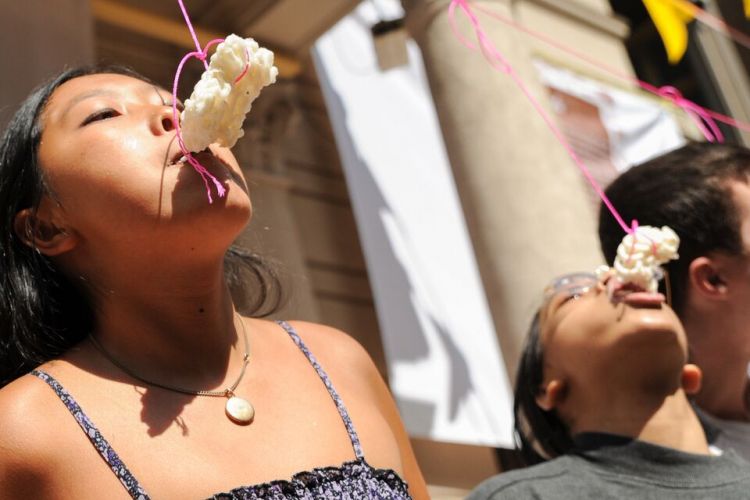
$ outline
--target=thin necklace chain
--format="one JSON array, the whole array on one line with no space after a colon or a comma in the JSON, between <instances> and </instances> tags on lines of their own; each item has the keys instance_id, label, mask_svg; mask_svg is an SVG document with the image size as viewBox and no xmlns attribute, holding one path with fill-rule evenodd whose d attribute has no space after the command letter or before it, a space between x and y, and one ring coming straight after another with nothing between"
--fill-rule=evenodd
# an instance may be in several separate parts
<instances>
[{"instance_id":1,"label":"thin necklace chain","mask_svg":"<svg viewBox=\"0 0 750 500\"><path fill-rule=\"evenodd\" d=\"M249 343L244 322L240 316L240 322L244 338L245 352L243 359L243 363L240 374L232 385L228 388L222 391L190 390L145 379L138 375L115 359L112 355L108 353L98 341L92 336L87 337L97 350L114 365L129 376L145 384L167 390L185 394L199 396L222 397L232 397L234 392L244 376L250 357Z\"/></svg>"}]
</instances>

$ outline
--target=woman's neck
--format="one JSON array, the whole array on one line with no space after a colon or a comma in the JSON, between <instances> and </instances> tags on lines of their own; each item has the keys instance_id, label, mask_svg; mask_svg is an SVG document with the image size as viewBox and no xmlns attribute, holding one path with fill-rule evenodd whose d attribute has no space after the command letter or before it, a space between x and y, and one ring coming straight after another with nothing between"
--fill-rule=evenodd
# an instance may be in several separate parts
<instances>
[{"instance_id":1,"label":"woman's neck","mask_svg":"<svg viewBox=\"0 0 750 500\"><path fill-rule=\"evenodd\" d=\"M679 389L676 393L660 400L655 399L650 405L641 393L640 397L626 398L621 394L597 410L582 412L580 417L571 422L571 431L573 435L585 432L600 432L621 435L637 439L661 446L671 448L690 453L709 454L705 433L683 390Z\"/></svg>"},{"instance_id":2,"label":"woman's neck","mask_svg":"<svg viewBox=\"0 0 750 500\"><path fill-rule=\"evenodd\" d=\"M108 276L106 282L91 284L94 290L97 323L94 334L101 345L111 356L134 373L145 379L188 388L205 388L223 385L231 366L239 364L244 352L243 332L236 316L228 287L223 276L223 268L220 262L214 265L170 274L168 267L134 275Z\"/></svg>"}]
</instances>

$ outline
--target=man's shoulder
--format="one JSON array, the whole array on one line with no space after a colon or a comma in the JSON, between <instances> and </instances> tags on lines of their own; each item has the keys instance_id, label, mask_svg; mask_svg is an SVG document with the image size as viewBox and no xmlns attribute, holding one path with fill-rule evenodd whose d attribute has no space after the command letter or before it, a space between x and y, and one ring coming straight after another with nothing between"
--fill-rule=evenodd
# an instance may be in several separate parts
<instances>
[{"instance_id":1,"label":"man's shoulder","mask_svg":"<svg viewBox=\"0 0 750 500\"><path fill-rule=\"evenodd\" d=\"M568 455L553 460L532 466L503 473L486 480L476 487L466 500L497 500L523 498L554 498L566 500L568 492L572 492L576 482L572 473L572 459Z\"/></svg>"},{"instance_id":2,"label":"man's shoulder","mask_svg":"<svg viewBox=\"0 0 750 500\"><path fill-rule=\"evenodd\" d=\"M699 408L695 408L696 412L700 420L709 443L720 450L733 450L743 459L750 462L750 422L735 420L726 420L718 418Z\"/></svg>"}]
</instances>

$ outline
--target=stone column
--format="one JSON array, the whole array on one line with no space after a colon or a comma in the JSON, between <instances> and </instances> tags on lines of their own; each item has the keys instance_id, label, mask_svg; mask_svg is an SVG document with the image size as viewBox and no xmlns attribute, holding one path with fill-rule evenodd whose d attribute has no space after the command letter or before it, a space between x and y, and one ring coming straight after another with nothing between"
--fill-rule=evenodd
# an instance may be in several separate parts
<instances>
[{"instance_id":1,"label":"stone column","mask_svg":"<svg viewBox=\"0 0 750 500\"><path fill-rule=\"evenodd\" d=\"M403 0L408 28L421 49L428 78L483 282L507 367L513 379L522 343L532 316L541 302L543 288L554 276L568 272L593 269L601 262L594 214L587 185L567 154L518 88L506 74L493 70L479 53L470 51L455 38L448 24L448 0ZM546 92L537 79L527 43L511 29L478 13L484 29L536 96L546 103ZM512 17L510 0L471 2ZM467 23L462 21L458 23L467 39L474 39Z\"/></svg>"},{"instance_id":2,"label":"stone column","mask_svg":"<svg viewBox=\"0 0 750 500\"><path fill-rule=\"evenodd\" d=\"M93 62L94 56L93 22L89 0L24 0L24 1L2 1L0 20L0 42L3 48L0 52L0 66L2 73L0 80L0 130L2 130L21 102L35 87L64 68Z\"/></svg>"}]
</instances>

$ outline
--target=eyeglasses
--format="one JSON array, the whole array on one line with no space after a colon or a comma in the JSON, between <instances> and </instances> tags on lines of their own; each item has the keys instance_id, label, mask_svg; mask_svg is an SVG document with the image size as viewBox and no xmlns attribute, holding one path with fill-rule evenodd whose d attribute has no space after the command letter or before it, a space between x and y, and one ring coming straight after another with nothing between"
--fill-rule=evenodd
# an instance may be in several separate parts
<instances>
[{"instance_id":1,"label":"eyeglasses","mask_svg":"<svg viewBox=\"0 0 750 500\"><path fill-rule=\"evenodd\" d=\"M546 308L553 297L564 294L568 297L579 297L598 285L600 279L595 273L585 273L575 273L567 274L557 278L546 287L544 293L544 301L542 309Z\"/></svg>"},{"instance_id":2,"label":"eyeglasses","mask_svg":"<svg viewBox=\"0 0 750 500\"><path fill-rule=\"evenodd\" d=\"M542 310L548 306L552 298L564 293L568 297L579 297L598 285L601 282L606 282L606 276L610 271L606 266L602 266L596 273L583 272L567 274L557 278L550 283L545 289ZM672 302L671 284L667 270L659 268L658 280L664 279L665 287L666 302L671 308Z\"/></svg>"}]
</instances>

